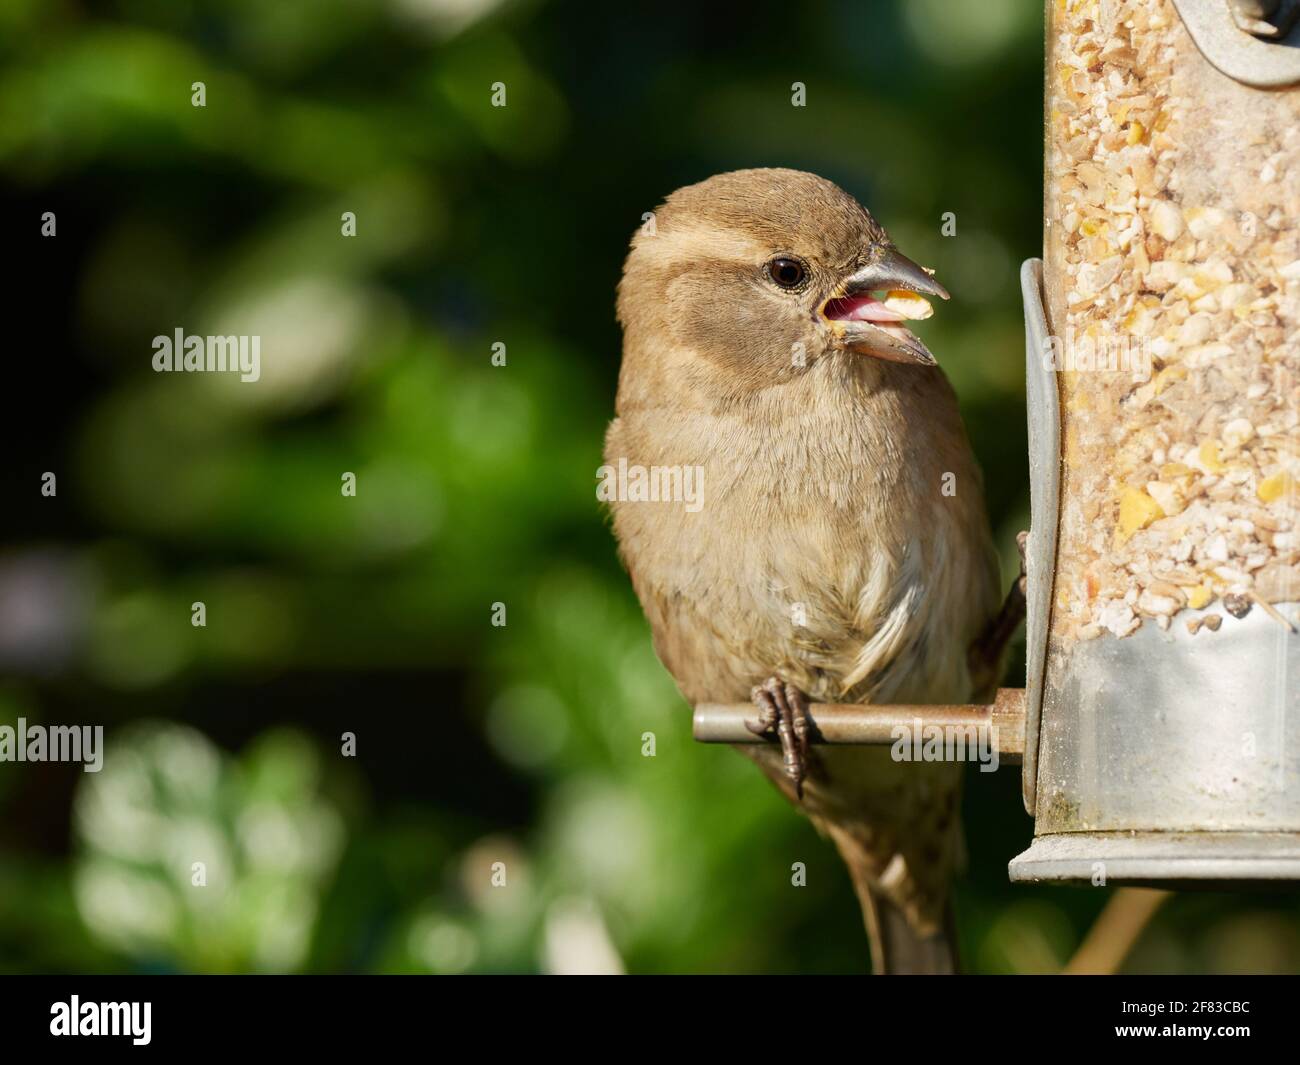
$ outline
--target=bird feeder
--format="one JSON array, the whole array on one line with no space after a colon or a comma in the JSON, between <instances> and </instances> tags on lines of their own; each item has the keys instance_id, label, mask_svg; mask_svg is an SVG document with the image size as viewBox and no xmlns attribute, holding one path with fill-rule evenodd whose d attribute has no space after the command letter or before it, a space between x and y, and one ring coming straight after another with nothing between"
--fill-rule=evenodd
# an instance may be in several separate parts
<instances>
[{"instance_id":1,"label":"bird feeder","mask_svg":"<svg viewBox=\"0 0 1300 1065\"><path fill-rule=\"evenodd\" d=\"M1046 93L1045 254L1023 266L1032 515L1027 557L1026 688L1002 690L990 706L811 706L814 743L885 744L917 728L974 729L1004 763L1021 763L1024 806L1034 820L1034 842L1009 864L1012 881L1233 885L1300 880L1300 230L1300 0L1049 0ZM763 743L745 727L749 705L700 705L695 710L695 738L706 742Z\"/></svg>"},{"instance_id":2,"label":"bird feeder","mask_svg":"<svg viewBox=\"0 0 1300 1065\"><path fill-rule=\"evenodd\" d=\"M1045 259L1024 268L1033 525L1028 546L1028 663L1023 791L1036 828L1032 847L1010 863L1011 880L1219 883L1300 879L1300 457L1300 231L1300 28L1287 24L1293 5L1249 0L1066 0L1049 4L1046 108Z\"/></svg>"}]
</instances>

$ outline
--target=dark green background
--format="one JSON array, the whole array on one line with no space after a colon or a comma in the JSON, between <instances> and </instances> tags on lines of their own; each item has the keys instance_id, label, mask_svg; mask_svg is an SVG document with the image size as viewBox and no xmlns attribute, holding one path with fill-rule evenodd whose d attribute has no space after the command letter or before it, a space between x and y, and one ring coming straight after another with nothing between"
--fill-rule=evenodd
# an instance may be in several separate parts
<instances>
[{"instance_id":1,"label":"dark green background","mask_svg":"<svg viewBox=\"0 0 1300 1065\"><path fill-rule=\"evenodd\" d=\"M628 971L861 972L869 966L852 891L833 851L740 757L690 741L688 711L658 663L593 490L620 352L612 298L630 233L670 190L726 169L777 164L817 171L861 198L910 256L933 267L955 296L923 331L961 394L1005 561L1028 511L1017 263L1040 247L1042 19L1034 0L619 5L433 0L5 0L0 5L0 167L9 276L5 548L0 558L0 716L105 725L109 762L98 777L66 765L0 764L0 970L531 971L616 958ZM966 822L972 865L957 894L966 965L981 972L1053 971L1066 961L1107 893L1010 887L1004 866L1030 839L1014 768L969 779ZM1129 966L1154 970L1296 969L1300 943L1292 898L1203 896L1173 901L1140 943ZM151 338L178 328L264 337L259 384L150 372ZM489 107L491 83L506 83L508 107ZM357 213L358 236L340 236L341 212ZM807 888L790 887L791 863L807 864ZM342 732L357 734L357 758L340 757ZM56 212L57 237L38 235L44 211ZM43 472L57 473L57 497L40 496ZM192 82L206 83L207 107L190 106ZM192 602L206 603L207 627L190 626ZM358 475L357 498L340 495L345 470ZM508 625L490 625L492 603L507 603ZM791 107L791 83L806 84L807 106ZM192 862L202 860L209 885L191 887ZM956 236L940 236L942 213L956 214ZM642 733L655 732L657 756L642 757ZM507 345L507 367L490 365L495 342ZM505 862L506 886L489 886L495 861Z\"/></svg>"}]
</instances>

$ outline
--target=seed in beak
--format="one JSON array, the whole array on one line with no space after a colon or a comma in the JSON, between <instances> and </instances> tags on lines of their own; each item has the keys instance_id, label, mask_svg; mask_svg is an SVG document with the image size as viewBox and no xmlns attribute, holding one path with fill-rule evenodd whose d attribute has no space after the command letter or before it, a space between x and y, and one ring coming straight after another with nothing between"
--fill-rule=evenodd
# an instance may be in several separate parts
<instances>
[{"instance_id":1,"label":"seed in beak","mask_svg":"<svg viewBox=\"0 0 1300 1065\"><path fill-rule=\"evenodd\" d=\"M917 294L906 290L896 289L888 292L883 305L908 320L925 320L932 316L933 308L929 301Z\"/></svg>"}]
</instances>

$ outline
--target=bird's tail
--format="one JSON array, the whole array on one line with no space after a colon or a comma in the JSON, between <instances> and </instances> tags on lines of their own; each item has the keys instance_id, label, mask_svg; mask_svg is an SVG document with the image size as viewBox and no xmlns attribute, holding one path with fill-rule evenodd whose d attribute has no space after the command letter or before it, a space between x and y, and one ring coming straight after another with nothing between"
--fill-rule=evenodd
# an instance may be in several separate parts
<instances>
[{"instance_id":1,"label":"bird's tail","mask_svg":"<svg viewBox=\"0 0 1300 1065\"><path fill-rule=\"evenodd\" d=\"M876 858L857 836L840 825L822 823L845 862L858 899L871 948L873 971L877 974L954 974L958 972L956 927L950 902L942 901L947 892L933 894L924 909L939 916L937 920L922 920L918 906L910 913L880 888L881 869Z\"/></svg>"},{"instance_id":2,"label":"bird's tail","mask_svg":"<svg viewBox=\"0 0 1300 1065\"><path fill-rule=\"evenodd\" d=\"M869 889L858 893L871 946L873 970L876 974L952 975L958 972L955 926L950 903L943 925L929 935L920 931L907 919L903 911L885 896Z\"/></svg>"}]
</instances>

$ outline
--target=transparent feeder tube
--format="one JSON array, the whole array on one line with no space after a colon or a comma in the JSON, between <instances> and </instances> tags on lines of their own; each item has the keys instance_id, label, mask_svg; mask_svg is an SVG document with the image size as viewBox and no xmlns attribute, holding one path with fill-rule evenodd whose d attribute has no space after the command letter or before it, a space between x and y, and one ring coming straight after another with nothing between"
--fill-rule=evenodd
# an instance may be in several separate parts
<instances>
[{"instance_id":1,"label":"transparent feeder tube","mask_svg":"<svg viewBox=\"0 0 1300 1065\"><path fill-rule=\"evenodd\" d=\"M1060 508L1038 752L1036 836L1087 833L1299 833L1300 824L1300 528L1300 230L1300 89L1262 90L1239 83L1206 63L1169 0L1054 0L1049 4L1046 78L1045 303L1061 421ZM1281 853L1294 854L1295 836L1280 841ZM1160 879L1158 860L1139 878Z\"/></svg>"}]
</instances>

